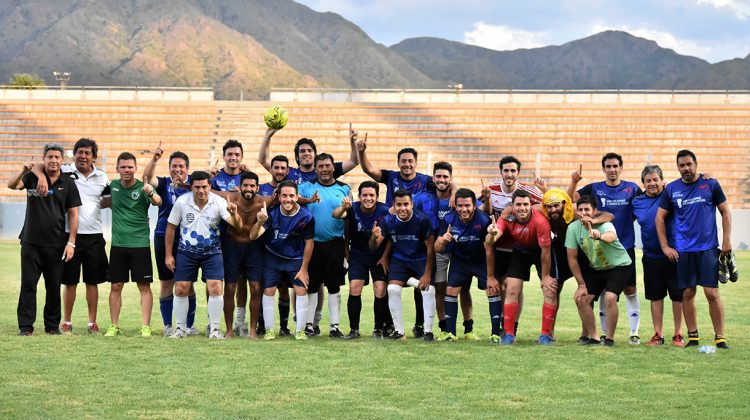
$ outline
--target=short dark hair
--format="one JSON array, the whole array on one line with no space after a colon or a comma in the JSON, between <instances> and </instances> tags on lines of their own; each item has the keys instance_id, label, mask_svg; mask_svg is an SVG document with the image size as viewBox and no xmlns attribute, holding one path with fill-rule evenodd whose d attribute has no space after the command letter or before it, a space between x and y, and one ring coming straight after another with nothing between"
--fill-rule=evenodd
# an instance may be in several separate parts
<instances>
[{"instance_id":1,"label":"short dark hair","mask_svg":"<svg viewBox=\"0 0 750 420\"><path fill-rule=\"evenodd\" d=\"M73 151L74 155L79 148L91 148L93 158L96 159L98 155L98 146L93 139L85 138L81 138L74 144Z\"/></svg>"},{"instance_id":2,"label":"short dark hair","mask_svg":"<svg viewBox=\"0 0 750 420\"><path fill-rule=\"evenodd\" d=\"M529 198L529 201L531 201L531 195L528 191L520 189L516 189L512 195L512 202L514 203L517 197L518 198Z\"/></svg>"},{"instance_id":3,"label":"short dark hair","mask_svg":"<svg viewBox=\"0 0 750 420\"><path fill-rule=\"evenodd\" d=\"M288 158L284 155L277 155L273 157L271 161L271 165L273 166L273 162L278 161L280 161L286 163L287 167L289 166L289 162Z\"/></svg>"},{"instance_id":4,"label":"short dark hair","mask_svg":"<svg viewBox=\"0 0 750 420\"><path fill-rule=\"evenodd\" d=\"M379 184L373 181L369 180L363 182L359 184L358 189L358 191L361 195L363 187L364 188L374 188L375 190L376 195L379 195Z\"/></svg>"},{"instance_id":5,"label":"short dark hair","mask_svg":"<svg viewBox=\"0 0 750 420\"><path fill-rule=\"evenodd\" d=\"M696 162L697 164L697 159L694 153L689 150L685 149L678 151L676 158L676 162L677 160L678 162L679 158L688 156L692 158L695 164Z\"/></svg>"},{"instance_id":6,"label":"short dark hair","mask_svg":"<svg viewBox=\"0 0 750 420\"><path fill-rule=\"evenodd\" d=\"M64 156L64 151L63 147L59 144L55 143L48 143L44 145L43 152L43 156L46 156L49 151L56 151L60 152L61 155Z\"/></svg>"},{"instance_id":7,"label":"short dark hair","mask_svg":"<svg viewBox=\"0 0 750 420\"><path fill-rule=\"evenodd\" d=\"M603 156L601 162L602 168L606 167L605 166L605 161L611 159L617 159L621 168L623 165L623 161L622 156L618 154L613 152L609 152Z\"/></svg>"},{"instance_id":8,"label":"short dark hair","mask_svg":"<svg viewBox=\"0 0 750 420\"><path fill-rule=\"evenodd\" d=\"M520 171L522 165L519 159L518 159L514 156L509 155L501 158L499 162L499 169L501 169L502 171L503 165L510 163L515 163L517 166L518 171Z\"/></svg>"},{"instance_id":9,"label":"short dark hair","mask_svg":"<svg viewBox=\"0 0 750 420\"><path fill-rule=\"evenodd\" d=\"M400 160L401 155L407 153L411 153L414 155L414 159L417 160L418 158L418 152L413 148L409 148L404 148L399 151L396 158Z\"/></svg>"},{"instance_id":10,"label":"short dark hair","mask_svg":"<svg viewBox=\"0 0 750 420\"><path fill-rule=\"evenodd\" d=\"M577 202L576 204L576 208L582 204L589 204L593 207L591 208L595 210L597 209L597 204L596 200L593 196L589 195L585 195L581 197L580 197Z\"/></svg>"},{"instance_id":11,"label":"short dark hair","mask_svg":"<svg viewBox=\"0 0 750 420\"><path fill-rule=\"evenodd\" d=\"M324 160L330 160L332 164L335 162L333 156L330 154L326 153L322 153L320 154L316 154L315 158L314 159L314 165L317 166L317 163Z\"/></svg>"},{"instance_id":12,"label":"short dark hair","mask_svg":"<svg viewBox=\"0 0 750 420\"><path fill-rule=\"evenodd\" d=\"M300 147L305 144L309 145L313 150L316 155L317 155L317 148L314 141L312 139L308 138L300 138L296 143L294 149L294 154L295 160L299 165L299 158L298 156Z\"/></svg>"},{"instance_id":13,"label":"short dark hair","mask_svg":"<svg viewBox=\"0 0 750 420\"><path fill-rule=\"evenodd\" d=\"M277 189L279 193L283 187L290 187L294 188L296 194L298 191L298 186L294 181L290 180L285 180L278 184Z\"/></svg>"},{"instance_id":14,"label":"short dark hair","mask_svg":"<svg viewBox=\"0 0 750 420\"><path fill-rule=\"evenodd\" d=\"M133 160L136 164L137 167L137 160L135 156L131 153L126 151L127 152L121 152L116 161L118 166L119 166L119 162L123 160Z\"/></svg>"},{"instance_id":15,"label":"short dark hair","mask_svg":"<svg viewBox=\"0 0 750 420\"><path fill-rule=\"evenodd\" d=\"M455 201L453 202L457 203L458 198L471 198L473 204L474 203L476 202L476 197L475 193L471 190L467 188L460 188L456 191L455 196Z\"/></svg>"},{"instance_id":16,"label":"short dark hair","mask_svg":"<svg viewBox=\"0 0 750 420\"><path fill-rule=\"evenodd\" d=\"M201 171L199 170L191 173L190 177L191 183L198 181L206 180L210 182L211 179L209 173L205 171Z\"/></svg>"},{"instance_id":17,"label":"short dark hair","mask_svg":"<svg viewBox=\"0 0 750 420\"><path fill-rule=\"evenodd\" d=\"M222 148L222 155L224 155L225 154L227 149L236 147L240 148L242 154L244 155L244 152L242 144L239 140L231 139L226 142Z\"/></svg>"},{"instance_id":18,"label":"short dark hair","mask_svg":"<svg viewBox=\"0 0 750 420\"><path fill-rule=\"evenodd\" d=\"M178 158L183 159L185 162L187 167L189 168L189 158L187 154L183 152L179 151L176 151L169 155L169 164L171 165L173 159Z\"/></svg>"},{"instance_id":19,"label":"short dark hair","mask_svg":"<svg viewBox=\"0 0 750 420\"><path fill-rule=\"evenodd\" d=\"M257 174L251 171L246 171L241 174L240 179L240 184L241 184L247 179L255 180L257 185L258 183L259 185L259 178Z\"/></svg>"},{"instance_id":20,"label":"short dark hair","mask_svg":"<svg viewBox=\"0 0 750 420\"><path fill-rule=\"evenodd\" d=\"M401 188L396 190L393 194L393 197L394 203L396 198L407 197L411 200L412 200L412 193L408 190Z\"/></svg>"},{"instance_id":21,"label":"short dark hair","mask_svg":"<svg viewBox=\"0 0 750 420\"><path fill-rule=\"evenodd\" d=\"M436 162L433 166L433 174L438 170L446 170L448 171L450 175L452 175L452 171L453 169L451 164L445 161L438 161L440 162Z\"/></svg>"},{"instance_id":22,"label":"short dark hair","mask_svg":"<svg viewBox=\"0 0 750 420\"><path fill-rule=\"evenodd\" d=\"M646 176L651 174L654 173L658 174L659 177L662 181L664 178L662 169L657 165L646 165L642 171L641 176L641 181L644 182Z\"/></svg>"}]
</instances>

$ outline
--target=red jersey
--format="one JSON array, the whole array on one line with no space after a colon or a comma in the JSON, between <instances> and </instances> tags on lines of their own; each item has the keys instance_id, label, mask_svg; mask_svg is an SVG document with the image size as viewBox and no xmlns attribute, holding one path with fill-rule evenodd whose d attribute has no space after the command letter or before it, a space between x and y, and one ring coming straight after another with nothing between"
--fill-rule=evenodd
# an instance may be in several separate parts
<instances>
[{"instance_id":1,"label":"red jersey","mask_svg":"<svg viewBox=\"0 0 750 420\"><path fill-rule=\"evenodd\" d=\"M504 209L512 204L512 196L516 189L520 189L528 192L531 196L531 205L542 203L543 194L534 186L520 182L516 182L516 188L512 191L507 193L502 190L502 180L487 185L491 192L490 199L493 213L499 220L501 213ZM503 250L510 250L513 246L514 242L512 237L505 232L500 239L496 243L496 249Z\"/></svg>"},{"instance_id":2,"label":"red jersey","mask_svg":"<svg viewBox=\"0 0 750 420\"><path fill-rule=\"evenodd\" d=\"M514 243L513 248L525 253L532 253L538 251L543 247L551 246L552 239L551 234L551 228L548 220L539 212L532 210L530 219L525 225L516 220L508 221L500 219L497 222L498 229L509 233L513 239Z\"/></svg>"}]
</instances>

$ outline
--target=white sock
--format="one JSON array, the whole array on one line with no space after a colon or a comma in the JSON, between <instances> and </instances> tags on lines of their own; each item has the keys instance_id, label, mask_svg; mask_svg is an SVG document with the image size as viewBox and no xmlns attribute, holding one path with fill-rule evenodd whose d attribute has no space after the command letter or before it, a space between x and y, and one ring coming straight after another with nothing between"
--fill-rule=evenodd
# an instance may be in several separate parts
<instances>
[{"instance_id":1,"label":"white sock","mask_svg":"<svg viewBox=\"0 0 750 420\"><path fill-rule=\"evenodd\" d=\"M405 334L402 307L402 299L401 295L402 291L402 287L395 284L390 284L387 286L388 296L388 303L389 307L396 331L400 334Z\"/></svg>"},{"instance_id":2,"label":"white sock","mask_svg":"<svg viewBox=\"0 0 750 420\"><path fill-rule=\"evenodd\" d=\"M433 328L434 321L436 309L436 292L434 286L430 285L427 289L421 292L423 299L424 323L424 332L428 333L432 332Z\"/></svg>"},{"instance_id":3,"label":"white sock","mask_svg":"<svg viewBox=\"0 0 750 420\"><path fill-rule=\"evenodd\" d=\"M419 280L413 277L410 277L406 282L407 285L415 288L419 287Z\"/></svg>"},{"instance_id":4,"label":"white sock","mask_svg":"<svg viewBox=\"0 0 750 420\"><path fill-rule=\"evenodd\" d=\"M173 309L174 321L177 328L186 331L186 326L189 303L188 296L176 296L175 294L173 302Z\"/></svg>"},{"instance_id":5,"label":"white sock","mask_svg":"<svg viewBox=\"0 0 750 420\"><path fill-rule=\"evenodd\" d=\"M606 291L603 291L599 296L598 304L599 308L599 317L602 331L602 335L607 335L606 326L606 320L605 299L605 295Z\"/></svg>"},{"instance_id":6,"label":"white sock","mask_svg":"<svg viewBox=\"0 0 750 420\"><path fill-rule=\"evenodd\" d=\"M638 333L640 321L640 303L637 294L631 295L626 295L626 307L628 315L629 324L630 330L630 335L639 335Z\"/></svg>"},{"instance_id":7,"label":"white sock","mask_svg":"<svg viewBox=\"0 0 750 420\"><path fill-rule=\"evenodd\" d=\"M223 296L209 296L208 303L208 313L210 326L210 330L212 331L220 329L221 316L223 311L224 301Z\"/></svg>"},{"instance_id":8,"label":"white sock","mask_svg":"<svg viewBox=\"0 0 750 420\"><path fill-rule=\"evenodd\" d=\"M331 326L340 324L340 305L341 297L340 293L330 294L329 292L329 298L328 302L330 321Z\"/></svg>"},{"instance_id":9,"label":"white sock","mask_svg":"<svg viewBox=\"0 0 750 420\"><path fill-rule=\"evenodd\" d=\"M316 308L318 301L318 292L314 293L308 293L306 297L308 301L308 309L305 315L301 315L298 307L297 311L297 315L298 321L301 317L307 323L315 325ZM299 302L299 299L296 300Z\"/></svg>"},{"instance_id":10,"label":"white sock","mask_svg":"<svg viewBox=\"0 0 750 420\"><path fill-rule=\"evenodd\" d=\"M262 297L262 309L264 321L264 326L266 330L273 330L275 323L275 296L268 296L264 294Z\"/></svg>"},{"instance_id":11,"label":"white sock","mask_svg":"<svg viewBox=\"0 0 750 420\"><path fill-rule=\"evenodd\" d=\"M296 326L296 332L305 331L306 322L308 317L309 308L313 306L309 306L310 303L307 296L296 296L296 311L297 315ZM315 298L317 299L317 295Z\"/></svg>"},{"instance_id":12,"label":"white sock","mask_svg":"<svg viewBox=\"0 0 750 420\"><path fill-rule=\"evenodd\" d=\"M235 325L240 326L244 324L245 322L246 312L246 308L244 307L236 307L235 314Z\"/></svg>"}]
</instances>

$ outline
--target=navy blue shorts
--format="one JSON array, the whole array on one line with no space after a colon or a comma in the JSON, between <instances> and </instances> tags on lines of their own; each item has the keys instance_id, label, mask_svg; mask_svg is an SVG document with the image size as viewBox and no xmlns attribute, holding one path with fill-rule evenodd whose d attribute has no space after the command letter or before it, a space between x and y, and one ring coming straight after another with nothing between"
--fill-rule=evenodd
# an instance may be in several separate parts
<instances>
[{"instance_id":1,"label":"navy blue shorts","mask_svg":"<svg viewBox=\"0 0 750 420\"><path fill-rule=\"evenodd\" d=\"M168 269L165 264L166 251L165 246L165 236L161 235L154 235L154 253L159 280L166 281L170 281L174 279L174 272ZM173 246L173 257L176 257L179 244L179 235L175 234Z\"/></svg>"},{"instance_id":2,"label":"navy blue shorts","mask_svg":"<svg viewBox=\"0 0 750 420\"><path fill-rule=\"evenodd\" d=\"M265 256L263 274L263 288L280 287L290 287L294 286L305 287L303 283L295 278L301 267L302 259L288 259L280 257L270 252L266 252Z\"/></svg>"},{"instance_id":3,"label":"navy blue shorts","mask_svg":"<svg viewBox=\"0 0 750 420\"><path fill-rule=\"evenodd\" d=\"M476 277L478 281L478 288L481 290L485 290L487 281L486 277L487 271L485 262L481 261L465 262L453 257L450 264L447 283L448 287L453 287L470 288L473 277Z\"/></svg>"},{"instance_id":4,"label":"navy blue shorts","mask_svg":"<svg viewBox=\"0 0 750 420\"><path fill-rule=\"evenodd\" d=\"M387 275L381 266L375 263L369 264L361 259L349 259L348 277L350 282L353 280L364 280L367 286L371 277L373 281L387 281Z\"/></svg>"},{"instance_id":5,"label":"navy blue shorts","mask_svg":"<svg viewBox=\"0 0 750 420\"><path fill-rule=\"evenodd\" d=\"M214 280L223 280L224 276L223 258L221 254L199 255L178 251L176 257L174 277L175 281L188 281L195 282L198 278L198 270L201 269L203 279Z\"/></svg>"},{"instance_id":6,"label":"navy blue shorts","mask_svg":"<svg viewBox=\"0 0 750 420\"><path fill-rule=\"evenodd\" d=\"M254 282L261 282L263 273L264 247L260 241L253 241L246 243L237 242L228 237L222 240L222 251L224 264L225 280L228 283L235 283L242 278Z\"/></svg>"},{"instance_id":7,"label":"navy blue shorts","mask_svg":"<svg viewBox=\"0 0 750 420\"><path fill-rule=\"evenodd\" d=\"M668 294L672 302L682 302L682 292L677 286L677 273L676 264L664 257L658 258L643 256L642 259L644 279L645 296L647 300L663 300Z\"/></svg>"},{"instance_id":8,"label":"navy blue shorts","mask_svg":"<svg viewBox=\"0 0 750 420\"><path fill-rule=\"evenodd\" d=\"M407 261L395 258L390 261L389 267L388 280L395 280L405 282L411 277L419 279L424 275L425 261ZM431 278L431 284L434 284L434 274Z\"/></svg>"},{"instance_id":9,"label":"navy blue shorts","mask_svg":"<svg viewBox=\"0 0 750 420\"><path fill-rule=\"evenodd\" d=\"M679 290L696 287L698 285L711 288L718 288L718 261L719 249L709 249L709 250L694 252L679 252L679 258L677 264L677 286Z\"/></svg>"}]
</instances>

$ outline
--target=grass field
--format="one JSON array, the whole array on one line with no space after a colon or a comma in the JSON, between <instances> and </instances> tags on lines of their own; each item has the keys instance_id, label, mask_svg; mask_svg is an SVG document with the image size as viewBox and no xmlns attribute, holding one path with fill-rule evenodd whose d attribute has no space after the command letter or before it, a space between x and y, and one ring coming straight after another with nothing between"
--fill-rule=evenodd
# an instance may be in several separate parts
<instances>
[{"instance_id":1,"label":"grass field","mask_svg":"<svg viewBox=\"0 0 750 420\"><path fill-rule=\"evenodd\" d=\"M517 346L497 347L484 342L426 343L416 340L393 342L364 338L354 342L334 341L326 336L300 342L285 338L270 342L241 339L210 341L203 336L173 341L157 336L147 339L137 336L140 320L135 285L126 285L121 322L125 336L113 338L85 335L85 301L81 285L74 315L76 335L17 337L16 308L20 280L19 245L0 242L0 266L5 267L0 287L0 360L0 418L146 417L150 418L239 417L332 418L438 417L595 418L750 418L750 341L747 321L750 317L750 252L738 252L741 282L721 287L726 311L726 334L733 349L708 356L693 349L626 345L627 321L621 318L615 348L583 348L575 343L581 329L572 299L573 286L567 285L557 324L557 341L553 347L541 347L534 342L538 335L542 296L534 279L528 286ZM487 337L489 326L486 298L474 289L475 330ZM699 325L704 344L712 344L713 332L703 298L699 304ZM640 290L642 311L641 336L646 342L652 333L649 307ZM372 325L372 294L369 286L365 291L362 328L367 333ZM107 286L100 288L99 325L108 325ZM37 332L42 330L43 285L40 281ZM205 301L198 307L197 326L205 327ZM413 319L413 304L406 300L407 326ZM156 303L153 316L155 331L162 327ZM671 335L671 322L665 322L665 335Z\"/></svg>"}]
</instances>

